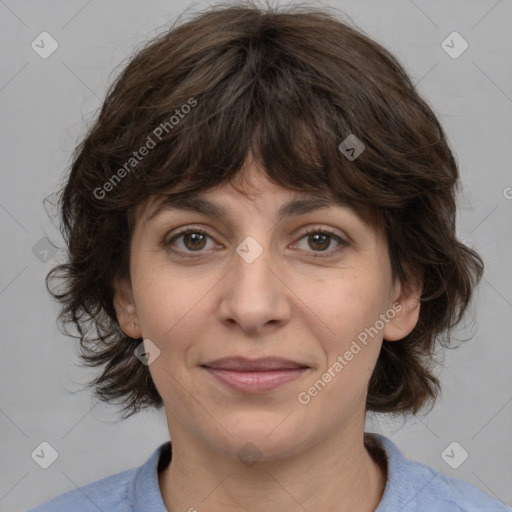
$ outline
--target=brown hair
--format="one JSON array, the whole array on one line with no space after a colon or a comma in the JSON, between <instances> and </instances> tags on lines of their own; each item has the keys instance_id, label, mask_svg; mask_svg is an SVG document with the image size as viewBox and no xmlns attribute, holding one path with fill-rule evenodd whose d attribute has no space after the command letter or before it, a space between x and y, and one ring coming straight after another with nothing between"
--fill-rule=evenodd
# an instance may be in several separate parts
<instances>
[{"instance_id":1,"label":"brown hair","mask_svg":"<svg viewBox=\"0 0 512 512\"><path fill-rule=\"evenodd\" d=\"M405 285L418 277L423 281L419 322L411 333L399 342L384 341L368 390L367 411L416 413L424 404L435 399L440 385L431 368L437 345L449 346L451 328L461 320L484 268L479 255L456 239L455 222L458 169L444 132L431 108L419 95L400 63L383 47L330 12L306 6L262 9L247 1L233 5L219 5L174 26L138 51L109 89L97 119L77 147L58 203L69 259L51 270L46 278L63 277L64 289L49 292L63 304L58 323L76 325L84 364L104 368L91 384L100 400L121 399L127 417L150 405L159 409L163 403L148 370L133 354L141 340L128 337L120 328L113 305L114 279L129 276L129 252L134 208L153 195L172 190L175 197L205 190L233 179L251 154L273 182L290 189L331 194L355 209L367 221L385 228L393 275ZM355 161L343 154L337 146L352 133L366 145Z\"/></svg>"}]
</instances>

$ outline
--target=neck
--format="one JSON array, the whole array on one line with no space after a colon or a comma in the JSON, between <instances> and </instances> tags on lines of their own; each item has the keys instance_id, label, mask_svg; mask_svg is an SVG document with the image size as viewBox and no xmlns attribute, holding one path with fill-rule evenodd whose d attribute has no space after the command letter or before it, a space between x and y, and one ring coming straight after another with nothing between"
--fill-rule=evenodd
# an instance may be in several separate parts
<instances>
[{"instance_id":1,"label":"neck","mask_svg":"<svg viewBox=\"0 0 512 512\"><path fill-rule=\"evenodd\" d=\"M356 509L361 512L374 512L382 498L387 478L385 465L374 460L369 450L375 452L376 446L365 448L362 429L359 435L347 433L315 444L297 454L275 460L246 465L237 460L197 443L192 443L188 434L172 436L172 462L159 476L160 487L165 504L169 512L202 510L206 509L210 512L277 509L285 511L297 511L300 507L311 512L322 512L326 509L347 512Z\"/></svg>"}]
</instances>

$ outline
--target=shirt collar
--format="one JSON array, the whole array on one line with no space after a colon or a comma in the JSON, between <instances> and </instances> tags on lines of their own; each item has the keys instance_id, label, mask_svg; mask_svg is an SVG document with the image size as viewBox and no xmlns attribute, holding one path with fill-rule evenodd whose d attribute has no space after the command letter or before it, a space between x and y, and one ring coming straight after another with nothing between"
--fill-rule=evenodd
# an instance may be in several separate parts
<instances>
[{"instance_id":1,"label":"shirt collar","mask_svg":"<svg viewBox=\"0 0 512 512\"><path fill-rule=\"evenodd\" d=\"M407 512L411 510L417 510L417 502L414 482L412 481L413 475L411 469L411 462L406 459L395 444L391 440L380 434L370 433L377 440L385 453L387 461L387 480L383 495L379 504L375 512L392 512L396 511Z\"/></svg>"},{"instance_id":2,"label":"shirt collar","mask_svg":"<svg viewBox=\"0 0 512 512\"><path fill-rule=\"evenodd\" d=\"M159 485L158 476L158 464L162 453L171 449L171 442L167 441L159 446L151 455L147 461L140 467L135 475L130 497L130 502L133 509L137 511L145 510L153 512L168 512L163 500Z\"/></svg>"},{"instance_id":3,"label":"shirt collar","mask_svg":"<svg viewBox=\"0 0 512 512\"><path fill-rule=\"evenodd\" d=\"M371 433L371 436L377 440L384 451L387 461L387 480L384 492L378 507L375 512L385 512L398 511L405 512L416 509L417 503L414 483L411 479L410 468L410 463L401 453L396 445L389 439L379 434ZM147 461L140 467L135 475L130 498L130 502L134 510L147 510L153 512L167 512L160 489L158 478L158 465L161 457L170 458L172 452L171 441L167 441L156 448Z\"/></svg>"}]
</instances>

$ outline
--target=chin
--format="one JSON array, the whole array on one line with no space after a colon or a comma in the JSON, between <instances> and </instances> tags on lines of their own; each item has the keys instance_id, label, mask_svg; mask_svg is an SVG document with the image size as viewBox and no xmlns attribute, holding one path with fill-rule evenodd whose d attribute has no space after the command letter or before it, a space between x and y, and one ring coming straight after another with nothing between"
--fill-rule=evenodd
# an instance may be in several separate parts
<instances>
[{"instance_id":1,"label":"chin","mask_svg":"<svg viewBox=\"0 0 512 512\"><path fill-rule=\"evenodd\" d=\"M305 432L298 425L294 425L286 419L286 414L265 414L260 411L253 414L246 414L235 422L226 422L222 424L229 434L222 429L223 434L221 439L211 439L212 445L225 454L241 460L271 461L283 458L297 452L304 439Z\"/></svg>"}]
</instances>

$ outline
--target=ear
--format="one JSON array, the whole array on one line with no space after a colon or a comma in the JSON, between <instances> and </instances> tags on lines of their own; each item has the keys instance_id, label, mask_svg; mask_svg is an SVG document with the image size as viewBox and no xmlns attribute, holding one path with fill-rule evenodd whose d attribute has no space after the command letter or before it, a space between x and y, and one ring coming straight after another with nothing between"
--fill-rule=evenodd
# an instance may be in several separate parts
<instances>
[{"instance_id":1,"label":"ear","mask_svg":"<svg viewBox=\"0 0 512 512\"><path fill-rule=\"evenodd\" d=\"M140 328L131 286L129 279L123 278L117 278L114 283L114 291L113 304L116 311L118 321L121 328L126 335L135 339L142 337L141 329Z\"/></svg>"},{"instance_id":2,"label":"ear","mask_svg":"<svg viewBox=\"0 0 512 512\"><path fill-rule=\"evenodd\" d=\"M396 341L402 339L412 332L418 322L420 310L420 299L422 291L422 282L419 280L414 280L404 286L398 280L395 285L393 295L392 308L395 312L395 315L386 325L383 332L383 338L388 341Z\"/></svg>"}]
</instances>

